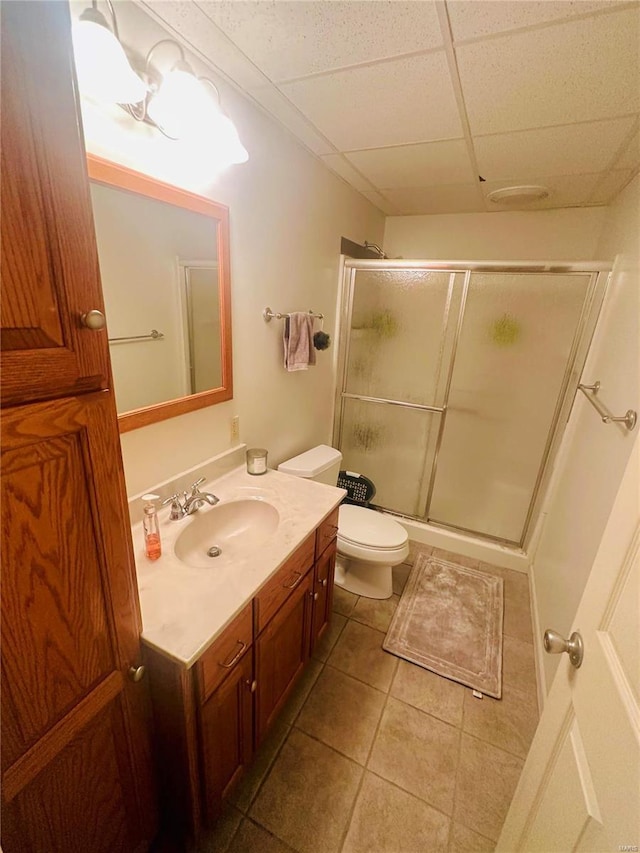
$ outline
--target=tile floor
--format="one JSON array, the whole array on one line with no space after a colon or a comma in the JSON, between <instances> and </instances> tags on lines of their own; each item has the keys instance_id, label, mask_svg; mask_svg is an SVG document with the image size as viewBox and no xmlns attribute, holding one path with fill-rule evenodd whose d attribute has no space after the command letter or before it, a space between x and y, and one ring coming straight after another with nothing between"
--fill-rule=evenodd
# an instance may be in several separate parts
<instances>
[{"instance_id":1,"label":"tile floor","mask_svg":"<svg viewBox=\"0 0 640 853\"><path fill-rule=\"evenodd\" d=\"M414 545L407 563L394 569L394 596L386 601L367 600L335 588L333 621L279 720L216 827L201 843L198 853L437 853L493 851L538 720L527 576L424 546ZM504 579L505 603L502 700L474 698L469 689L384 652L380 647L416 555L424 551L499 575Z\"/></svg>"}]
</instances>

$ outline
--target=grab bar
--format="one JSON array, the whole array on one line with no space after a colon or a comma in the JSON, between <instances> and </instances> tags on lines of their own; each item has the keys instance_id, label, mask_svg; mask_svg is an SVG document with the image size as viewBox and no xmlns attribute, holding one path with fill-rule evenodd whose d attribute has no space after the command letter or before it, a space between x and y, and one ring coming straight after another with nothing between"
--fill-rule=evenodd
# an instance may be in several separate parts
<instances>
[{"instance_id":1,"label":"grab bar","mask_svg":"<svg viewBox=\"0 0 640 853\"><path fill-rule=\"evenodd\" d=\"M637 415L636 411L629 409L624 416L617 417L610 414L607 411L596 397L596 395L600 389L601 385L600 381L597 381L591 385L583 384L579 384L578 387L583 393L601 417L603 423L621 422L625 424L626 428L630 431L634 429L637 421Z\"/></svg>"},{"instance_id":2,"label":"grab bar","mask_svg":"<svg viewBox=\"0 0 640 853\"><path fill-rule=\"evenodd\" d=\"M146 340L158 340L164 338L164 334L153 328L149 334L133 336L128 336L109 338L108 343L121 342L126 342Z\"/></svg>"}]
</instances>

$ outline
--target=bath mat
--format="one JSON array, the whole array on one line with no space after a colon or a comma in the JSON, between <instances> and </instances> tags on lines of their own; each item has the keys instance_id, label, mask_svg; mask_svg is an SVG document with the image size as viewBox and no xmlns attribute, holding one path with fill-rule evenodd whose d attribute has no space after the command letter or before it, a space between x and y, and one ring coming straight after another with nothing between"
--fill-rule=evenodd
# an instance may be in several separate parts
<instances>
[{"instance_id":1,"label":"bath mat","mask_svg":"<svg viewBox=\"0 0 640 853\"><path fill-rule=\"evenodd\" d=\"M424 554L417 557L383 644L385 650L445 677L459 682L491 697L501 698L502 675L503 580L485 573Z\"/></svg>"}]
</instances>

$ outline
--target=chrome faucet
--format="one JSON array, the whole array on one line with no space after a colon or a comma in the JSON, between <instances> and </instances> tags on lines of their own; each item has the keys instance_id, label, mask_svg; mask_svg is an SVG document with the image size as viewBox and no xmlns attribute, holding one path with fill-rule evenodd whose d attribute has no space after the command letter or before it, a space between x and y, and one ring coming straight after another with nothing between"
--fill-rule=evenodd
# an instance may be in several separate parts
<instances>
[{"instance_id":1,"label":"chrome faucet","mask_svg":"<svg viewBox=\"0 0 640 853\"><path fill-rule=\"evenodd\" d=\"M185 516L194 514L204 503L213 506L219 502L219 498L213 494L208 492L201 492L199 486L207 479L203 477L191 485L191 494L184 493L184 505L180 501L180 495L177 493L163 501L163 506L167 504L171 503L170 520L178 520L184 518Z\"/></svg>"}]
</instances>

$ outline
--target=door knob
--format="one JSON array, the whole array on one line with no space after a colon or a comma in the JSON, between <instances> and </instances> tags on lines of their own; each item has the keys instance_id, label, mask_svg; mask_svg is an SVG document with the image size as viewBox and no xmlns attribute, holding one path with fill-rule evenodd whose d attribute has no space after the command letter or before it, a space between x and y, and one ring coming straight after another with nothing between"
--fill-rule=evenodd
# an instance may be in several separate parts
<instances>
[{"instance_id":1,"label":"door knob","mask_svg":"<svg viewBox=\"0 0 640 853\"><path fill-rule=\"evenodd\" d=\"M131 680L135 683L139 682L143 677L145 673L145 665L141 665L137 667L129 667L128 674Z\"/></svg>"},{"instance_id":2,"label":"door knob","mask_svg":"<svg viewBox=\"0 0 640 853\"><path fill-rule=\"evenodd\" d=\"M81 324L87 328L96 331L105 328L106 324L106 319L104 314L100 310L94 309L80 315Z\"/></svg>"},{"instance_id":3,"label":"door knob","mask_svg":"<svg viewBox=\"0 0 640 853\"><path fill-rule=\"evenodd\" d=\"M546 629L544 636L544 648L547 653L554 654L568 653L571 664L576 668L579 668L583 660L584 652L584 645L581 635L577 632L573 632L568 641L559 634L551 629Z\"/></svg>"}]
</instances>

